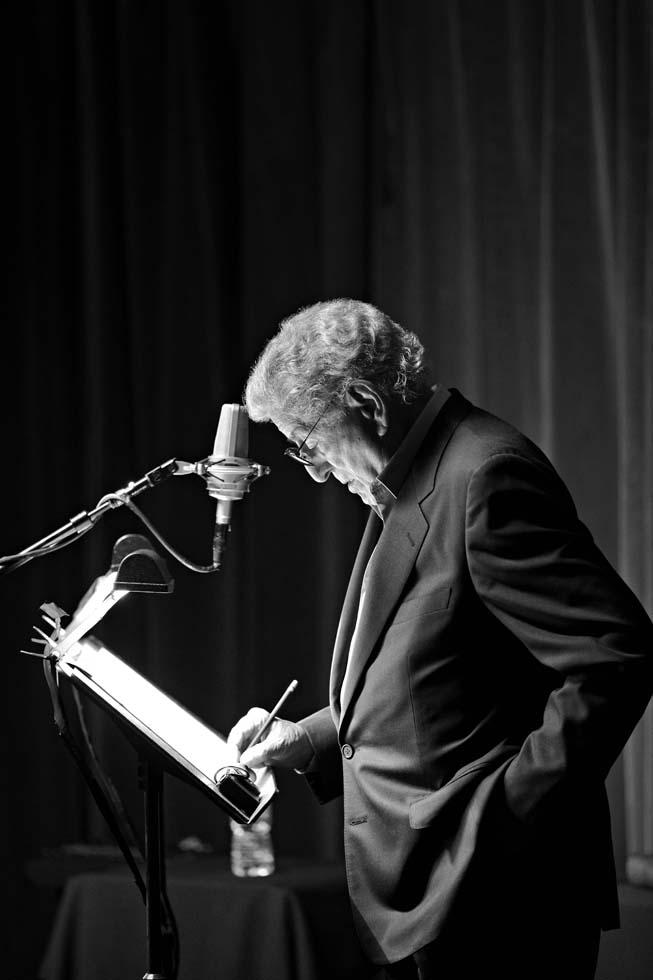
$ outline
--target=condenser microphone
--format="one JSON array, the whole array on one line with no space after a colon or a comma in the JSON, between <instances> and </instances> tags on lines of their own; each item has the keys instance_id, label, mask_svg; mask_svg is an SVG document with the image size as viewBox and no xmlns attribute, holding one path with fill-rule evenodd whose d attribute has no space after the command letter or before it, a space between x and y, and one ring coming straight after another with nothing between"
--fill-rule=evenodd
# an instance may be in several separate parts
<instances>
[{"instance_id":1,"label":"condenser microphone","mask_svg":"<svg viewBox=\"0 0 653 980\"><path fill-rule=\"evenodd\" d=\"M241 499L249 490L251 483L260 476L269 473L269 468L252 462L248 457L249 450L248 415L245 407L237 404L223 404L221 411L212 455L204 461L205 467L204 476L209 494L216 499L216 521L213 542L213 561L215 565L221 565L227 534L230 529L233 502Z\"/></svg>"},{"instance_id":2,"label":"condenser microphone","mask_svg":"<svg viewBox=\"0 0 653 980\"><path fill-rule=\"evenodd\" d=\"M248 479L251 462L248 457L249 447L248 418L245 407L237 404L223 404L221 411L212 454L207 461L207 486L210 495L216 498L216 523L229 525L231 520L233 500L240 500L248 489Z\"/></svg>"},{"instance_id":3,"label":"condenser microphone","mask_svg":"<svg viewBox=\"0 0 653 980\"><path fill-rule=\"evenodd\" d=\"M199 475L205 480L209 494L216 500L216 520L213 543L213 571L221 567L222 557L226 543L226 536L230 529L231 515L234 501L242 499L249 490L252 483L262 476L270 473L270 467L249 460L248 417L245 406L235 404L223 404L221 411L212 454L205 459L192 463L176 459L174 473L178 476L193 474Z\"/></svg>"}]
</instances>

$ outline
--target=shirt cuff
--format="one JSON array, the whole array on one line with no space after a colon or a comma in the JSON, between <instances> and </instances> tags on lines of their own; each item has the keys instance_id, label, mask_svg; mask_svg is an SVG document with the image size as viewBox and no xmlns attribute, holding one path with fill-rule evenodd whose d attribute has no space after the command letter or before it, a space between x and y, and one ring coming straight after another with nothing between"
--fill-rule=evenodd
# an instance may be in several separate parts
<instances>
[{"instance_id":1,"label":"shirt cuff","mask_svg":"<svg viewBox=\"0 0 653 980\"><path fill-rule=\"evenodd\" d=\"M317 754L315 751L312 740L309 733L304 729L308 738L308 740L311 746L312 752L311 758L306 766L302 768L295 768L293 771L299 775L304 775L315 772L318 768L317 761Z\"/></svg>"}]
</instances>

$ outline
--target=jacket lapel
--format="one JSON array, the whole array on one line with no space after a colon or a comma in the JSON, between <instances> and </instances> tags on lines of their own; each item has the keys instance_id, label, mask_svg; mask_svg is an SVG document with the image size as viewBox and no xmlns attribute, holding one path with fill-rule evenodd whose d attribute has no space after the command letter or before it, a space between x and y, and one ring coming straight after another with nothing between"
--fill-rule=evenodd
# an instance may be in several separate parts
<instances>
[{"instance_id":1,"label":"jacket lapel","mask_svg":"<svg viewBox=\"0 0 653 980\"><path fill-rule=\"evenodd\" d=\"M354 621L347 639L347 648L342 651L340 659L346 664L350 658L345 699L340 705L341 716L340 724L344 723L345 717L355 695L360 677L389 616L399 599L429 526L416 500L414 482L410 474L403 489L410 493L402 493L402 501L394 504L367 570L365 599L352 643L352 637L356 619L360 589L365 567L360 574L355 598Z\"/></svg>"},{"instance_id":2,"label":"jacket lapel","mask_svg":"<svg viewBox=\"0 0 653 980\"><path fill-rule=\"evenodd\" d=\"M381 521L375 513L371 512L361 541L350 578L341 613L335 641L330 674L330 701L334 718L337 724L340 712L340 689L346 668L351 640L356 623L362 582L369 560L383 528Z\"/></svg>"},{"instance_id":3,"label":"jacket lapel","mask_svg":"<svg viewBox=\"0 0 653 980\"><path fill-rule=\"evenodd\" d=\"M331 678L331 701L337 727L343 725L355 699L361 676L388 619L399 600L429 527L420 505L421 501L433 491L440 459L454 431L471 406L456 390L445 405L419 451L414 464L390 513L374 551L380 523L375 514L370 517L358 554L347 592L336 640ZM358 624L356 624L361 587L367 568L366 593ZM344 701L340 700L342 681L350 658Z\"/></svg>"}]
</instances>

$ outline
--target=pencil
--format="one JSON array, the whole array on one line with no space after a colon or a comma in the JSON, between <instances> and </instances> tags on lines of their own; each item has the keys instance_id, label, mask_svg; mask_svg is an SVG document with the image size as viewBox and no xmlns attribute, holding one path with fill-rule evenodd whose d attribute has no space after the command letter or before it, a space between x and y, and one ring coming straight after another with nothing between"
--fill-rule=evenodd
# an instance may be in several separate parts
<instances>
[{"instance_id":1,"label":"pencil","mask_svg":"<svg viewBox=\"0 0 653 980\"><path fill-rule=\"evenodd\" d=\"M247 746L249 748L258 743L265 734L275 719L279 711L289 696L298 687L298 682L295 678L289 685L279 700Z\"/></svg>"}]
</instances>

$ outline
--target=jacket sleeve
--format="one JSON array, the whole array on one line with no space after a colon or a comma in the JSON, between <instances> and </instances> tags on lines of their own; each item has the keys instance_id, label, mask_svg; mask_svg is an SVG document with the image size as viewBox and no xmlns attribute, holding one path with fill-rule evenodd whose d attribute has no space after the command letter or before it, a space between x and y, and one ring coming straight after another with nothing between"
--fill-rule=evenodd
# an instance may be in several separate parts
<instances>
[{"instance_id":1,"label":"jacket sleeve","mask_svg":"<svg viewBox=\"0 0 653 980\"><path fill-rule=\"evenodd\" d=\"M559 676L545 704L541 725L527 736L505 773L505 796L509 811L527 824L536 820L543 804L551 802L562 788L574 789L586 781L603 781L645 708L653 690L653 625L637 599L599 550L578 517L567 489L545 458L527 458L511 451L495 454L475 471L468 485L466 520L466 545L468 565L476 591L491 612L523 643L530 653Z\"/></svg>"},{"instance_id":2,"label":"jacket sleeve","mask_svg":"<svg viewBox=\"0 0 653 980\"><path fill-rule=\"evenodd\" d=\"M314 754L308 768L302 772L320 803L325 803L341 795L343 791L342 760L336 729L328 706L297 722L307 732Z\"/></svg>"}]
</instances>

